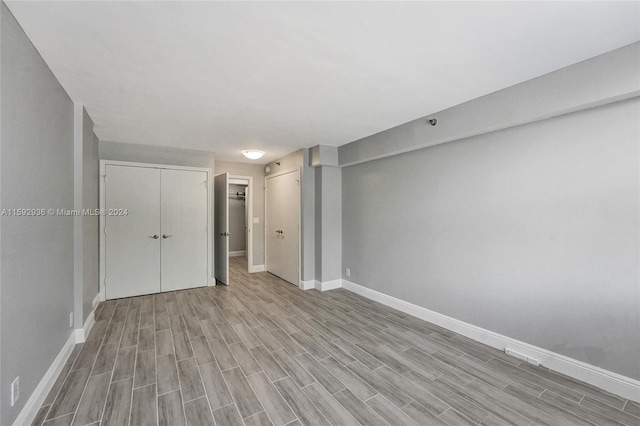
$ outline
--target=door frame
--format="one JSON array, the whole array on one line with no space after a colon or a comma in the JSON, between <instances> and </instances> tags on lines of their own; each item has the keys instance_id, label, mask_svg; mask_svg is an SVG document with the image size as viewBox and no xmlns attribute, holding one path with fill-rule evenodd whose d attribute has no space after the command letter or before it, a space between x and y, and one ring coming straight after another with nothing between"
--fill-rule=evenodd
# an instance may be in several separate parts
<instances>
[{"instance_id":1,"label":"door frame","mask_svg":"<svg viewBox=\"0 0 640 426\"><path fill-rule=\"evenodd\" d=\"M214 268L213 273L215 285L230 285L229 272L229 245L230 247L229 230L229 172L224 172L213 176L213 214L214 218L213 223L213 234ZM224 178L224 185L218 185L218 178ZM223 227L219 222L224 217Z\"/></svg>"},{"instance_id":2,"label":"door frame","mask_svg":"<svg viewBox=\"0 0 640 426\"><path fill-rule=\"evenodd\" d=\"M298 174L299 201L298 206L298 283L290 283L298 288L302 278L302 196L302 184L303 186L301 168L300 166L284 170L265 176L264 193L264 206L265 218L263 228L264 226L264 263L265 271L268 272L267 232L268 217L267 212L267 205L268 201L266 180L268 179L277 177L288 173L297 172Z\"/></svg>"},{"instance_id":3,"label":"door frame","mask_svg":"<svg viewBox=\"0 0 640 426\"><path fill-rule=\"evenodd\" d=\"M212 169L208 168L180 166L165 164L147 163L110 160L100 160L99 193L99 206L100 212L104 211L106 204L105 194L106 184L106 165L137 167L161 169L181 170L207 172L207 282L208 286L215 285L215 280L212 276L212 253L211 222L211 183ZM100 259L99 268L100 272L99 285L99 296L101 301L105 301L105 285L106 263L105 228L105 216L100 213L99 220L99 240L100 246L99 251Z\"/></svg>"},{"instance_id":4,"label":"door frame","mask_svg":"<svg viewBox=\"0 0 640 426\"><path fill-rule=\"evenodd\" d=\"M238 175L234 174L229 174L229 179L242 179L248 181L248 189L245 194L246 207L247 235L247 272L250 273L257 272L253 270L253 221L254 214L253 213L253 197L254 189L253 176Z\"/></svg>"}]
</instances>

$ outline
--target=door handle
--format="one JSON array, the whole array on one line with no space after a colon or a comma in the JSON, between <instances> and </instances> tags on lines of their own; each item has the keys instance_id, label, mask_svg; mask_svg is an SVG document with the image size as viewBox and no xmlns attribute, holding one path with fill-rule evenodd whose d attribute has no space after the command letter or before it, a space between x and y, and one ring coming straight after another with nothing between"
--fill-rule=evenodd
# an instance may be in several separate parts
<instances>
[{"instance_id":1,"label":"door handle","mask_svg":"<svg viewBox=\"0 0 640 426\"><path fill-rule=\"evenodd\" d=\"M221 236L227 236L231 235L231 233L225 232L223 233L218 234Z\"/></svg>"},{"instance_id":2,"label":"door handle","mask_svg":"<svg viewBox=\"0 0 640 426\"><path fill-rule=\"evenodd\" d=\"M274 232L281 234L284 232L281 230L277 230Z\"/></svg>"},{"instance_id":3,"label":"door handle","mask_svg":"<svg viewBox=\"0 0 640 426\"><path fill-rule=\"evenodd\" d=\"M169 235L163 234L162 237L164 239L170 238L172 235Z\"/></svg>"},{"instance_id":4,"label":"door handle","mask_svg":"<svg viewBox=\"0 0 640 426\"><path fill-rule=\"evenodd\" d=\"M155 235L149 236L149 238L156 239L160 238L159 237L156 233Z\"/></svg>"}]
</instances>

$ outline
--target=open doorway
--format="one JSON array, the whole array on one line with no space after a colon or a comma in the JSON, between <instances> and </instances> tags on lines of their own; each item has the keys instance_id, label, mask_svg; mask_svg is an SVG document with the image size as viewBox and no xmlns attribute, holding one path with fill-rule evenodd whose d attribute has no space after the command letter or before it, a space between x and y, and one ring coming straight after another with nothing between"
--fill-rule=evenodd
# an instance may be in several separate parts
<instances>
[{"instance_id":1,"label":"open doorway","mask_svg":"<svg viewBox=\"0 0 640 426\"><path fill-rule=\"evenodd\" d=\"M215 277L216 283L228 285L232 282L234 277L230 275L231 269L238 271L240 266L243 274L248 274L253 263L253 220L246 220L251 217L253 198L253 177L232 175L226 172L215 176L214 181L214 213L215 257ZM246 241L243 247L235 245L238 242ZM234 246L230 243L234 237ZM233 268L229 268L232 260ZM230 226L234 226L233 231ZM230 214L234 215L231 219Z\"/></svg>"},{"instance_id":2,"label":"open doorway","mask_svg":"<svg viewBox=\"0 0 640 426\"><path fill-rule=\"evenodd\" d=\"M253 253L252 223L251 219L252 205L252 196L251 198L253 179L251 176L247 176L229 175L228 196L229 244L229 272L231 282L239 278L234 275L234 271L241 271L242 275L249 272L249 267L252 263Z\"/></svg>"}]
</instances>

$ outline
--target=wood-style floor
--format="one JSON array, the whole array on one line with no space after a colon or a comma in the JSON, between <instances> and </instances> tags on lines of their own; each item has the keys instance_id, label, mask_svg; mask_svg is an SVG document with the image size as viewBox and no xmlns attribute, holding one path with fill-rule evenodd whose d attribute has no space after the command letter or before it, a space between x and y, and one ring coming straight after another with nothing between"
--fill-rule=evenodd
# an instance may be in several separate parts
<instances>
[{"instance_id":1,"label":"wood-style floor","mask_svg":"<svg viewBox=\"0 0 640 426\"><path fill-rule=\"evenodd\" d=\"M640 425L640 405L585 384L526 363L438 327L340 289L328 292L303 291L267 273L247 274L245 259L232 258L232 285L109 301L98 306L95 324L85 344L77 346L37 416L35 424L54 425L268 425L487 425Z\"/></svg>"}]
</instances>

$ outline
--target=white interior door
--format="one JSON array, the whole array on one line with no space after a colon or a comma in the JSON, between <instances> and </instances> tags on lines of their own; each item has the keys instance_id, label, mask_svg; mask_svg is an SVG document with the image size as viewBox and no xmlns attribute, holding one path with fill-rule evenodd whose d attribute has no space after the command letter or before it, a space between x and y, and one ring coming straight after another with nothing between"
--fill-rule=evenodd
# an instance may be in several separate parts
<instances>
[{"instance_id":1,"label":"white interior door","mask_svg":"<svg viewBox=\"0 0 640 426\"><path fill-rule=\"evenodd\" d=\"M160 249L161 243L160 232L160 170L153 168L107 165L105 179L105 209L127 209L127 215L105 215L105 298L112 299L144 294L156 293L160 291Z\"/></svg>"},{"instance_id":2,"label":"white interior door","mask_svg":"<svg viewBox=\"0 0 640 426\"><path fill-rule=\"evenodd\" d=\"M161 175L161 291L171 291L208 285L208 241L207 237L208 211L208 200L207 173L202 171L178 170L162 169Z\"/></svg>"},{"instance_id":3,"label":"white interior door","mask_svg":"<svg viewBox=\"0 0 640 426\"><path fill-rule=\"evenodd\" d=\"M229 176L227 172L214 177L214 236L215 246L215 278L217 282L221 282L228 285L229 281L229 222L228 218L229 204L229 192L228 188Z\"/></svg>"},{"instance_id":4,"label":"white interior door","mask_svg":"<svg viewBox=\"0 0 640 426\"><path fill-rule=\"evenodd\" d=\"M266 236L266 270L271 273L277 276L281 276L280 267L280 201L279 181L275 178L266 178L266 217L265 222Z\"/></svg>"},{"instance_id":5,"label":"white interior door","mask_svg":"<svg viewBox=\"0 0 640 426\"><path fill-rule=\"evenodd\" d=\"M299 173L298 170L272 177L266 178L266 250L266 267L267 271L295 285L299 284L299 220L300 202Z\"/></svg>"},{"instance_id":6,"label":"white interior door","mask_svg":"<svg viewBox=\"0 0 640 426\"><path fill-rule=\"evenodd\" d=\"M281 194L280 201L281 205L280 212L281 222L280 229L281 230L280 237L280 277L294 284L298 285L299 281L299 218L300 204L299 171L285 174L278 177Z\"/></svg>"}]
</instances>

